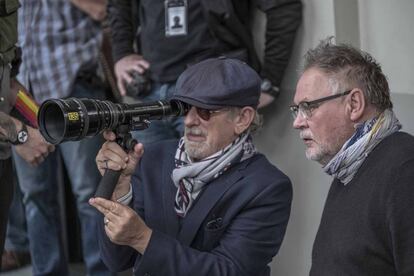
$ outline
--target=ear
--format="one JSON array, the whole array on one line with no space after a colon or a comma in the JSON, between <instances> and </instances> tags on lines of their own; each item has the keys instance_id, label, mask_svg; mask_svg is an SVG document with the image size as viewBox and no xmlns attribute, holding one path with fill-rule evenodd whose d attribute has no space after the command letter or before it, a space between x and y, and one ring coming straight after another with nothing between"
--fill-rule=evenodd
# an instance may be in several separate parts
<instances>
[{"instance_id":1,"label":"ear","mask_svg":"<svg viewBox=\"0 0 414 276\"><path fill-rule=\"evenodd\" d=\"M348 101L346 107L347 112L349 115L350 120L354 122L358 122L363 117L366 107L366 102L364 94L362 90L358 88L356 88L351 91L350 95L348 95Z\"/></svg>"},{"instance_id":2,"label":"ear","mask_svg":"<svg viewBox=\"0 0 414 276\"><path fill-rule=\"evenodd\" d=\"M249 127L253 120L256 113L255 109L251 107L247 106L241 109L239 114L235 119L235 133L236 135L240 135L242 133Z\"/></svg>"}]
</instances>

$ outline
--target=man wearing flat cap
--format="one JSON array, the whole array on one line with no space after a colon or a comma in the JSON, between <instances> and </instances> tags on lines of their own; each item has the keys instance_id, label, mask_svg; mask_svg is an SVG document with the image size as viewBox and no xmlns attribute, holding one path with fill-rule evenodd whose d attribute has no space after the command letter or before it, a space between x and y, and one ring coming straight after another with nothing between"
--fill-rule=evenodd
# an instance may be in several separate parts
<instances>
[{"instance_id":1,"label":"man wearing flat cap","mask_svg":"<svg viewBox=\"0 0 414 276\"><path fill-rule=\"evenodd\" d=\"M173 99L189 104L189 110L185 117L185 134L180 140L164 141L147 146L144 151L142 144L137 144L132 152L126 153L114 142L115 136L111 131L104 134L107 140L95 159L102 174L106 168L123 171L111 199L93 198L89 202L104 215L98 227L101 255L109 270L120 271L133 267L134 275L270 275L269 264L278 251L284 236L290 213L292 190L289 178L269 162L264 155L257 152L250 133L256 126L256 110L260 93L260 78L254 70L241 61L223 58L217 58L203 61L187 69L179 77Z\"/></svg>"}]
</instances>

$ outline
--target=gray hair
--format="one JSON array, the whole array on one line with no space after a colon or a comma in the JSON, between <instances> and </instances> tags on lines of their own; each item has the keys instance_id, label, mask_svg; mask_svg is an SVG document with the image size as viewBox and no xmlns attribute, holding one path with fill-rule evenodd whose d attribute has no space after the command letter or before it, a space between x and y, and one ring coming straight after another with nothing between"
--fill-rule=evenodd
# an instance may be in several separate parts
<instances>
[{"instance_id":1,"label":"gray hair","mask_svg":"<svg viewBox=\"0 0 414 276\"><path fill-rule=\"evenodd\" d=\"M381 67L370 54L355 48L351 45L343 44L333 45L332 40L333 36L321 41L317 47L308 51L305 55L304 71L314 67L318 68L328 75L330 79L330 84L335 93L345 92L339 89L346 90L344 89L360 88L363 92L366 100L380 111L393 107L391 100L389 88L386 76L383 73Z\"/></svg>"},{"instance_id":2,"label":"gray hair","mask_svg":"<svg viewBox=\"0 0 414 276\"><path fill-rule=\"evenodd\" d=\"M256 133L258 131L262 128L263 124L263 116L256 111L258 110L255 110L255 115L253 120L250 125L246 130L252 134ZM240 107L231 107L230 110L229 115L231 118L235 118L239 113L241 109Z\"/></svg>"},{"instance_id":3,"label":"gray hair","mask_svg":"<svg viewBox=\"0 0 414 276\"><path fill-rule=\"evenodd\" d=\"M248 131L252 134L253 134L260 130L263 126L263 116L257 112L257 109L255 112L255 116L253 120L248 129Z\"/></svg>"}]
</instances>

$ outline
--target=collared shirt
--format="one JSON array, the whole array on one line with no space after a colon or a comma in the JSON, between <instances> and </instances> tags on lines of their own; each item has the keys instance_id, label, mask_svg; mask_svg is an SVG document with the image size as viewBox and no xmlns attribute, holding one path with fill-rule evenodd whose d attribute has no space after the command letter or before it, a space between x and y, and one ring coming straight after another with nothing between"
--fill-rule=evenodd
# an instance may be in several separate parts
<instances>
[{"instance_id":1,"label":"collared shirt","mask_svg":"<svg viewBox=\"0 0 414 276\"><path fill-rule=\"evenodd\" d=\"M19 77L23 84L30 88L36 100L40 103L49 98L63 98L70 95L73 83L80 68L92 66L97 64L101 40L100 24L94 21L67 0L24 0L19 11L19 42L23 52L23 60Z\"/></svg>"}]
</instances>

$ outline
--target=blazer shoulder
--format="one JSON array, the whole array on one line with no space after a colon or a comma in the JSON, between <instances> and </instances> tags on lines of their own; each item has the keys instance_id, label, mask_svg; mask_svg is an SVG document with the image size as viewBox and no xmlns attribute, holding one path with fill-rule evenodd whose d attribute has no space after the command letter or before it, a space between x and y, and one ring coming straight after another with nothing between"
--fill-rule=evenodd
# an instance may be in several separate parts
<instances>
[{"instance_id":1,"label":"blazer shoulder","mask_svg":"<svg viewBox=\"0 0 414 276\"><path fill-rule=\"evenodd\" d=\"M264 155L259 153L260 154L258 154L252 158L251 162L246 166L246 169L250 171L253 170L257 172L257 174L269 175L270 176L276 177L285 178L289 179L289 177L277 167L268 160Z\"/></svg>"},{"instance_id":2,"label":"blazer shoulder","mask_svg":"<svg viewBox=\"0 0 414 276\"><path fill-rule=\"evenodd\" d=\"M257 154L256 156L252 157L252 159L241 172L244 176L245 180L249 181L251 180L258 184L256 185L263 186L274 185L279 187L283 187L291 189L292 184L290 179L287 175L274 165L262 154Z\"/></svg>"}]
</instances>

